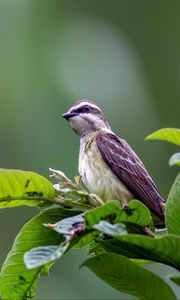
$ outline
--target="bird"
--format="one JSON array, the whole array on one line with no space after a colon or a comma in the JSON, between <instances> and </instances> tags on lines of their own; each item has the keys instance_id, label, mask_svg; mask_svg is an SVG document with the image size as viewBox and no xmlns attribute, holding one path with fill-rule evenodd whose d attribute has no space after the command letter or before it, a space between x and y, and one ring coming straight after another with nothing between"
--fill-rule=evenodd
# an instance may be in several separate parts
<instances>
[{"instance_id":1,"label":"bird","mask_svg":"<svg viewBox=\"0 0 180 300\"><path fill-rule=\"evenodd\" d=\"M112 130L102 110L91 100L84 99L76 101L74 105L68 109L68 111L62 115L68 122L72 128L80 137L80 144L78 166L78 170L83 182L90 192L100 197L103 201L105 203L111 200L119 200L122 206L127 207L130 200L137 199L146 205L155 216L162 221L164 221L164 212L165 204L164 200L159 192L157 187L146 169L143 163L127 142L123 139L118 137Z\"/></svg>"}]
</instances>

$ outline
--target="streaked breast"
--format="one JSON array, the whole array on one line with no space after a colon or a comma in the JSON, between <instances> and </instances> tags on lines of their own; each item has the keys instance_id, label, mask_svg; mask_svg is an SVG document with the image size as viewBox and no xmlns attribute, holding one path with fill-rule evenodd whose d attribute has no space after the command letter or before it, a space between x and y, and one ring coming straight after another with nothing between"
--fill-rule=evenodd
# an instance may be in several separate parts
<instances>
[{"instance_id":1,"label":"streaked breast","mask_svg":"<svg viewBox=\"0 0 180 300\"><path fill-rule=\"evenodd\" d=\"M84 183L87 187L91 193L97 194L102 200L106 202L112 200L119 200L123 203L126 204L129 200L133 198L133 196L110 169L103 160L99 151L96 144L96 134L91 134L91 136L87 136L81 139L80 149L79 156L79 173L81 176Z\"/></svg>"}]
</instances>

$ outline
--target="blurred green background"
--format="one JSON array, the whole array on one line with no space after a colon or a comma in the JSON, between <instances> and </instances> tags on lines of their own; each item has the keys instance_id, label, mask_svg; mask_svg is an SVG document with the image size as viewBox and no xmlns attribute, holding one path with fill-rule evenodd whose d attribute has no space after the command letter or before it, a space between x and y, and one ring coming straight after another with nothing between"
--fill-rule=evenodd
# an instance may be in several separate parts
<instances>
[{"instance_id":1,"label":"blurred green background","mask_svg":"<svg viewBox=\"0 0 180 300\"><path fill-rule=\"evenodd\" d=\"M126 0L93 0L89 1L79 0L0 0L0 161L0 167L35 171L47 177L49 167L63 170L71 179L77 172L77 164L79 139L60 116L78 99L86 98L95 100L104 111L114 131L129 142L144 162L165 198L179 169L167 167L169 156L177 150L176 146L161 142L144 142L145 136L162 127L179 127L180 111L180 1L160 0L156 1ZM41 279L35 299L137 299L134 297L120 294L102 282L86 269L79 270L78 266L86 255L86 251L76 251L68 253L50 272L50 277ZM0 263L2 263L17 233L24 223L38 212L35 208L22 207L0 211ZM175 270L159 264L146 266L157 272L164 278ZM178 296L178 291L175 285L171 285Z\"/></svg>"}]
</instances>

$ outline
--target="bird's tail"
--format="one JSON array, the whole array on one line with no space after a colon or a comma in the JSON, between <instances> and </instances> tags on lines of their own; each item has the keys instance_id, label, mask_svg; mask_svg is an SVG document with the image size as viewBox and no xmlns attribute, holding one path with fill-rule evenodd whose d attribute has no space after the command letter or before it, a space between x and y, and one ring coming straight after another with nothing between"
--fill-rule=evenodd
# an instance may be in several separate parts
<instances>
[{"instance_id":1,"label":"bird's tail","mask_svg":"<svg viewBox=\"0 0 180 300\"><path fill-rule=\"evenodd\" d=\"M154 214L153 212L153 218L155 226L155 227L159 228L163 228L165 225L165 205L166 205L162 197L160 195L157 201L158 205L158 209L156 209L156 213Z\"/></svg>"}]
</instances>

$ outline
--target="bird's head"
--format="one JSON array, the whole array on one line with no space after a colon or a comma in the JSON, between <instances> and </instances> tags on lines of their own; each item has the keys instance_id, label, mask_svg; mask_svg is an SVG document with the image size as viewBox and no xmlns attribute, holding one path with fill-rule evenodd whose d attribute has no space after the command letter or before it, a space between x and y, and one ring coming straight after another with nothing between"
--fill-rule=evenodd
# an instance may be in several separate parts
<instances>
[{"instance_id":1,"label":"bird's head","mask_svg":"<svg viewBox=\"0 0 180 300\"><path fill-rule=\"evenodd\" d=\"M81 136L83 136L92 132L95 132L104 128L110 129L110 127L107 121L106 120L104 115L100 108L93 102L88 100L81 100L79 101L78 101L65 113L62 116L67 120L74 131Z\"/></svg>"}]
</instances>

